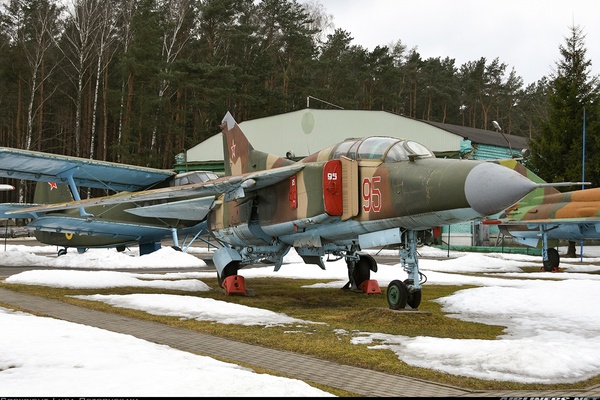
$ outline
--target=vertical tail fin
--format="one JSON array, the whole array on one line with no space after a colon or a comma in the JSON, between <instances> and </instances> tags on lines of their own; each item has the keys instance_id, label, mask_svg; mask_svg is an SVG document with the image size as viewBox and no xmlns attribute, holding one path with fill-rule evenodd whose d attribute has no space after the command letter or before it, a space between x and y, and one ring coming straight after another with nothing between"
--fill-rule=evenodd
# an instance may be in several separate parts
<instances>
[{"instance_id":1,"label":"vertical tail fin","mask_svg":"<svg viewBox=\"0 0 600 400\"><path fill-rule=\"evenodd\" d=\"M278 167L293 164L294 161L271 154L255 150L231 114L227 112L222 121L221 128L223 140L223 148L225 172L226 176L236 175Z\"/></svg>"},{"instance_id":2,"label":"vertical tail fin","mask_svg":"<svg viewBox=\"0 0 600 400\"><path fill-rule=\"evenodd\" d=\"M54 182L37 182L35 189L34 197L33 201L37 204L51 204L64 202L73 201L74 199L70 190L69 186L64 184L57 184Z\"/></svg>"},{"instance_id":3,"label":"vertical tail fin","mask_svg":"<svg viewBox=\"0 0 600 400\"><path fill-rule=\"evenodd\" d=\"M516 204L504 211L506 212L519 207L537 203L545 196L560 193L559 190L552 186L538 187L524 197ZM543 184L547 182L516 160L512 159L508 159L504 160L499 160L498 163L506 167L514 170L524 176L528 178L534 182Z\"/></svg>"},{"instance_id":4,"label":"vertical tail fin","mask_svg":"<svg viewBox=\"0 0 600 400\"><path fill-rule=\"evenodd\" d=\"M523 165L523 164L513 159L504 159L502 160L498 160L498 163L506 167L514 170L524 176L537 183L548 183L545 181ZM557 192L559 191L555 189Z\"/></svg>"}]
</instances>

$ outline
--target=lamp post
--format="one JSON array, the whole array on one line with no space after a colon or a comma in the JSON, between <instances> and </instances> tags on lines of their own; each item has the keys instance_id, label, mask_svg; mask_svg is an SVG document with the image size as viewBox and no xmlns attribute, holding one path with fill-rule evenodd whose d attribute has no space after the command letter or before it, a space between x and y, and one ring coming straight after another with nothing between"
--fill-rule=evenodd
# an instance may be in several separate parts
<instances>
[{"instance_id":1,"label":"lamp post","mask_svg":"<svg viewBox=\"0 0 600 400\"><path fill-rule=\"evenodd\" d=\"M586 138L586 118L585 105L583 108L583 135L582 156L582 191L585 187L584 183L585 181L585 158Z\"/></svg>"},{"instance_id":2,"label":"lamp post","mask_svg":"<svg viewBox=\"0 0 600 400\"><path fill-rule=\"evenodd\" d=\"M502 131L502 129L497 121L493 120L495 121L492 121L492 125L493 125L497 132L499 132L507 143L509 147L510 155L511 158L515 158L514 154L513 153L511 145L509 141L506 137Z\"/></svg>"},{"instance_id":3,"label":"lamp post","mask_svg":"<svg viewBox=\"0 0 600 400\"><path fill-rule=\"evenodd\" d=\"M585 159L586 137L586 120L585 105L583 108L583 129L582 158L582 191L585 187ZM582 262L583 254L583 240L581 240L580 245L580 262Z\"/></svg>"}]
</instances>

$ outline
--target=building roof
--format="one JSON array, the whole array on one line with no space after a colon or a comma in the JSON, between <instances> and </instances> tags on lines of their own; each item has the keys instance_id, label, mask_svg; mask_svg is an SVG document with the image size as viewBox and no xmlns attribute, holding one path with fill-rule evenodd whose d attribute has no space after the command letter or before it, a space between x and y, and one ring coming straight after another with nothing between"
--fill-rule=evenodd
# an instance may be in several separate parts
<instances>
[{"instance_id":1,"label":"building roof","mask_svg":"<svg viewBox=\"0 0 600 400\"><path fill-rule=\"evenodd\" d=\"M499 132L480 129L456 125L435 122L427 121L421 121L423 122L438 127L447 131L453 133L473 142L490 145L505 147L522 150L528 148L527 138L514 135L504 135Z\"/></svg>"},{"instance_id":2,"label":"building roof","mask_svg":"<svg viewBox=\"0 0 600 400\"><path fill-rule=\"evenodd\" d=\"M457 153L461 148L461 142L467 139L473 142L511 148L516 151L527 147L526 139L512 135L506 136L510 141L510 147L501 134L496 132L447 124L442 124L419 120L384 111L358 110L321 110L308 108L287 113L245 121L237 121L255 149L280 156L285 156L288 152L297 157L303 157L347 139L370 136L388 136L417 141L436 153ZM220 132L186 151L187 162L206 162L223 160L222 137Z\"/></svg>"}]
</instances>

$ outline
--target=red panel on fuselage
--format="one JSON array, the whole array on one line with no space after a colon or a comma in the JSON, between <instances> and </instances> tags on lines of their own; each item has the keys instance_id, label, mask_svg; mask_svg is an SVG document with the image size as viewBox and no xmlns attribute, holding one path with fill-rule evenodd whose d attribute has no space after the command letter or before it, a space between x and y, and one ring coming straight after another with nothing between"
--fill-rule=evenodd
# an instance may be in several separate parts
<instances>
[{"instance_id":1,"label":"red panel on fuselage","mask_svg":"<svg viewBox=\"0 0 600 400\"><path fill-rule=\"evenodd\" d=\"M298 176L294 175L290 178L290 187L289 196L290 208L295 209L297 208L297 177Z\"/></svg>"},{"instance_id":2,"label":"red panel on fuselage","mask_svg":"<svg viewBox=\"0 0 600 400\"><path fill-rule=\"evenodd\" d=\"M330 160L324 165L323 172L323 195L325 210L329 215L336 216L342 215L343 210L342 191L342 165L340 160Z\"/></svg>"}]
</instances>

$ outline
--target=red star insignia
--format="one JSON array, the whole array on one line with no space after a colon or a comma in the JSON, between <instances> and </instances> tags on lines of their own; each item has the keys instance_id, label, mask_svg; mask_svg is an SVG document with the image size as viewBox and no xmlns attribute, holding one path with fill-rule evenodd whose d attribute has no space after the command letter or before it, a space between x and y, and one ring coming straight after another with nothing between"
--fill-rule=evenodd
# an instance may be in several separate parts
<instances>
[{"instance_id":1,"label":"red star insignia","mask_svg":"<svg viewBox=\"0 0 600 400\"><path fill-rule=\"evenodd\" d=\"M50 186L50 190L57 189L57 184L54 182L48 182L48 183Z\"/></svg>"}]
</instances>

